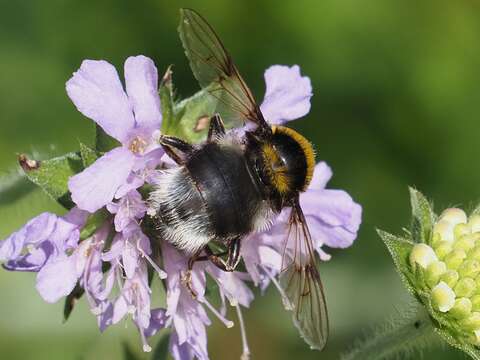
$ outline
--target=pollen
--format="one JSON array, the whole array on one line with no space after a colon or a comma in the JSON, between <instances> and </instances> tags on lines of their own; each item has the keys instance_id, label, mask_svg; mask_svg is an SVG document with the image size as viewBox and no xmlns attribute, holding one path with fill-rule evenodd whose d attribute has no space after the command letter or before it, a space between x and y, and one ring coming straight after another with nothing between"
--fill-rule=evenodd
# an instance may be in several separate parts
<instances>
[{"instance_id":1,"label":"pollen","mask_svg":"<svg viewBox=\"0 0 480 360\"><path fill-rule=\"evenodd\" d=\"M131 141L131 142L129 146L129 150L136 154L140 154L140 155L144 154L145 151L148 144L144 139L138 136Z\"/></svg>"}]
</instances>

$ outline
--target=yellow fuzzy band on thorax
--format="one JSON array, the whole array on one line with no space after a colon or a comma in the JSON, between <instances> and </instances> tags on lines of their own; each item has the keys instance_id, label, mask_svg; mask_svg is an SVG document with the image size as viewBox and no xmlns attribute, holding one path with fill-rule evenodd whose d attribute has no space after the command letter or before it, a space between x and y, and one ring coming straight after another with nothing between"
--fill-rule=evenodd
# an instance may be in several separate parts
<instances>
[{"instance_id":1,"label":"yellow fuzzy band on thorax","mask_svg":"<svg viewBox=\"0 0 480 360\"><path fill-rule=\"evenodd\" d=\"M273 133L280 133L289 136L295 140L299 145L304 152L306 161L307 167L305 183L303 189L305 191L310 183L312 179L314 171L315 165L315 153L313 148L311 144L304 136L300 134L296 131L290 128L282 126L277 126L273 125L271 128Z\"/></svg>"},{"instance_id":2,"label":"yellow fuzzy band on thorax","mask_svg":"<svg viewBox=\"0 0 480 360\"><path fill-rule=\"evenodd\" d=\"M288 172L286 166L284 166L277 152L273 146L269 143L264 143L262 146L262 152L267 173L270 180L273 186L282 194L284 194L290 191L290 180Z\"/></svg>"}]
</instances>

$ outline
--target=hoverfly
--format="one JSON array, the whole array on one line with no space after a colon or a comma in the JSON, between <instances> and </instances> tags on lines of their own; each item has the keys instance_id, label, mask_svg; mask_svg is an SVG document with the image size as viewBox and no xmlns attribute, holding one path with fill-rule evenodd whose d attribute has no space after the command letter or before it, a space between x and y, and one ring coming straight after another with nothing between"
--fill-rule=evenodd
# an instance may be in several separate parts
<instances>
[{"instance_id":1,"label":"hoverfly","mask_svg":"<svg viewBox=\"0 0 480 360\"><path fill-rule=\"evenodd\" d=\"M165 172L151 196L150 204L161 237L190 256L189 271L197 260L209 260L224 271L234 271L240 260L240 248L242 240L247 235L266 226L273 217L286 207L291 208L288 231L285 236L284 267L280 275L280 283L293 315L294 323L307 343L313 348L321 350L325 346L328 334L328 320L325 299L319 274L316 267L315 251L307 224L299 202L299 194L306 190L312 177L315 164L313 148L304 137L292 129L282 126L270 126L265 119L250 90L242 78L224 46L210 25L195 11L182 8L179 29L182 42L193 72L201 87L207 90L218 100L215 115L211 117L207 141L194 145L175 137L164 135L159 140L166 152L179 166ZM226 131L222 118L253 125L256 129L246 130L243 136L233 135ZM220 243L226 246L227 252L217 255L209 246L211 242Z\"/></svg>"}]
</instances>

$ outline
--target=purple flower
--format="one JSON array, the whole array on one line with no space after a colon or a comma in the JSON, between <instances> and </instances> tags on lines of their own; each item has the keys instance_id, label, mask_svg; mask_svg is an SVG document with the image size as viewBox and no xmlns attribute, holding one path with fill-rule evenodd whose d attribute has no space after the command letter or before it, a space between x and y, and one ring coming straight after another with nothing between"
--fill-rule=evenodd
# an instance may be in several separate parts
<instances>
[{"instance_id":1,"label":"purple flower","mask_svg":"<svg viewBox=\"0 0 480 360\"><path fill-rule=\"evenodd\" d=\"M152 351L146 340L145 330L149 328L151 312L150 307L150 301L151 291L148 284L148 278L147 267L145 263L140 263L135 272L131 277L126 279L122 286L120 294L114 304L113 311L113 324L118 323L126 314L131 314L134 322L138 327L143 345L143 350L146 352Z\"/></svg>"},{"instance_id":2,"label":"purple flower","mask_svg":"<svg viewBox=\"0 0 480 360\"><path fill-rule=\"evenodd\" d=\"M268 230L248 236L242 243L241 253L247 272L223 272L209 262L197 262L188 274L188 257L165 241L148 238L144 232L146 205L138 189L146 182L152 183L160 165L164 167L177 166L165 157L155 138L158 134L161 121L160 104L157 89L157 71L152 61L144 56L129 57L125 63L126 93L113 66L104 61L85 60L67 84L67 92L79 111L96 122L110 135L121 142L120 146L106 153L92 165L69 180L69 188L77 207L61 218L48 212L38 216L0 243L0 259L8 270L37 271L37 290L46 301L54 302L70 293L77 284L83 289L92 313L96 316L101 331L129 316L139 331L144 351L151 351L147 339L162 329L171 328L170 351L175 360L209 359L207 344L207 327L211 324L209 313L229 328L235 324L226 318L227 304L235 307L242 338L244 359L248 359L249 351L241 308L249 307L254 298L250 282L264 290L271 283L279 287L275 277L280 271L282 264L282 247L286 238L289 209L282 210ZM361 219L361 208L345 191L325 189L333 171L321 161L316 167L309 189L300 195L300 203L311 231L315 249L324 261L331 257L322 250L324 246L342 248L350 246L356 238ZM275 65L265 71L266 93L261 108L267 120L273 124L282 124L308 114L312 87L308 77L302 77L298 66L291 67ZM148 272L150 266L165 281L166 307L152 309ZM111 215L89 238L80 240L80 231L84 226L88 214L105 206ZM216 282L221 305L219 310L209 302L206 289L207 275ZM153 253L155 245L160 247L161 254Z\"/></svg>"},{"instance_id":3,"label":"purple flower","mask_svg":"<svg viewBox=\"0 0 480 360\"><path fill-rule=\"evenodd\" d=\"M34 218L19 230L0 243L0 261L7 261L3 266L8 270L17 271L30 271L37 272L37 289L45 301L52 303L69 294L73 289L76 283L75 266L70 266L66 252L76 248L79 240L80 230L86 219L87 213L75 208L62 218L50 213L44 213ZM59 272L60 269L68 269L66 273Z\"/></svg>"},{"instance_id":4,"label":"purple flower","mask_svg":"<svg viewBox=\"0 0 480 360\"><path fill-rule=\"evenodd\" d=\"M280 124L303 117L310 111L310 99L312 95L312 89L309 77L302 77L300 73L300 69L298 65L290 67L282 65L273 65L266 70L264 75L266 84L266 91L264 99L260 107L263 114L268 122L272 124Z\"/></svg>"},{"instance_id":5,"label":"purple flower","mask_svg":"<svg viewBox=\"0 0 480 360\"><path fill-rule=\"evenodd\" d=\"M135 190L131 190L117 202L113 202L106 205L110 213L115 214L114 222L116 231L121 232L127 228L131 223L140 220L145 215L146 211L146 206L139 192Z\"/></svg>"},{"instance_id":6,"label":"purple flower","mask_svg":"<svg viewBox=\"0 0 480 360\"><path fill-rule=\"evenodd\" d=\"M152 60L144 56L128 57L125 63L125 75L126 93L124 90L115 68L106 61L84 60L80 68L66 84L67 93L80 112L95 121L108 134L119 141L123 145L106 153L89 167L69 180L69 188L72 194L72 198L79 208L94 212L112 201L113 197L120 198L131 190L140 187L145 180L144 170L155 167L155 160L159 161L163 152L154 139L160 128L161 120L160 102L158 94L158 79L157 70Z\"/></svg>"}]
</instances>

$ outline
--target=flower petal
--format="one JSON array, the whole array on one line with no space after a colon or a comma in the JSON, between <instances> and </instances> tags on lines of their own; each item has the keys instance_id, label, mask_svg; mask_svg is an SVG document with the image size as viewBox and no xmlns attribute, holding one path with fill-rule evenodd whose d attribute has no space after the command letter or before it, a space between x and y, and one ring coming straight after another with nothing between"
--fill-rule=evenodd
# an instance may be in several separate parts
<instances>
[{"instance_id":1,"label":"flower petal","mask_svg":"<svg viewBox=\"0 0 480 360\"><path fill-rule=\"evenodd\" d=\"M164 328L166 325L168 318L166 314L166 310L162 308L158 308L151 310L151 311L149 327L144 330L145 336L150 337L156 334L159 330Z\"/></svg>"},{"instance_id":2,"label":"flower petal","mask_svg":"<svg viewBox=\"0 0 480 360\"><path fill-rule=\"evenodd\" d=\"M331 169L326 162L319 162L315 167L313 177L309 185L308 189L320 190L324 189L326 185L331 178L333 173Z\"/></svg>"},{"instance_id":3,"label":"flower petal","mask_svg":"<svg viewBox=\"0 0 480 360\"><path fill-rule=\"evenodd\" d=\"M136 269L139 265L139 255L137 249L133 247L133 245L126 243L122 253L122 261L127 279L132 279L135 274Z\"/></svg>"},{"instance_id":4,"label":"flower petal","mask_svg":"<svg viewBox=\"0 0 480 360\"><path fill-rule=\"evenodd\" d=\"M38 244L48 239L54 230L57 222L59 219L55 214L49 213L42 213L42 214L32 219L23 227L9 236L9 237L0 243L0 261L13 260L20 256L24 246L30 244Z\"/></svg>"},{"instance_id":5,"label":"flower petal","mask_svg":"<svg viewBox=\"0 0 480 360\"><path fill-rule=\"evenodd\" d=\"M161 121L160 100L158 93L158 77L157 70L153 62L150 58L140 55L141 56L129 57L126 61L124 67L127 94L133 105L135 115L135 119L137 127L143 127L159 129Z\"/></svg>"},{"instance_id":6,"label":"flower petal","mask_svg":"<svg viewBox=\"0 0 480 360\"><path fill-rule=\"evenodd\" d=\"M101 60L84 60L80 68L66 84L66 88L68 95L80 112L93 120L104 129L106 133L122 142L127 139L128 134L135 124L131 105L124 91L116 70L112 65L105 61Z\"/></svg>"},{"instance_id":7,"label":"flower petal","mask_svg":"<svg viewBox=\"0 0 480 360\"><path fill-rule=\"evenodd\" d=\"M54 252L54 248L52 244L48 241L43 241L38 248L35 248L25 255L9 261L2 266L7 270L12 271L27 271L38 272L48 259Z\"/></svg>"},{"instance_id":8,"label":"flower petal","mask_svg":"<svg viewBox=\"0 0 480 360\"><path fill-rule=\"evenodd\" d=\"M310 109L310 99L312 95L312 89L309 77L301 77L299 65L295 65L291 67L279 65L273 65L265 71L266 91L265 97L261 107L262 112L268 122L274 124L281 124L301 117L307 114Z\"/></svg>"},{"instance_id":9,"label":"flower petal","mask_svg":"<svg viewBox=\"0 0 480 360\"><path fill-rule=\"evenodd\" d=\"M97 306L100 310L100 314L97 317L97 321L100 331L102 332L109 326L113 323L113 306L111 302L106 300L99 303Z\"/></svg>"},{"instance_id":10,"label":"flower petal","mask_svg":"<svg viewBox=\"0 0 480 360\"><path fill-rule=\"evenodd\" d=\"M324 243L331 247L337 247L344 248L350 246L355 238L361 222L362 209L346 192L339 190L310 190L301 195L301 205L307 219L313 238L317 236L321 236Z\"/></svg>"},{"instance_id":11,"label":"flower petal","mask_svg":"<svg viewBox=\"0 0 480 360\"><path fill-rule=\"evenodd\" d=\"M118 188L125 183L130 173L135 161L135 155L125 148L118 147L105 154L82 172L69 179L69 189L72 194L72 198L79 208L86 210L92 213L111 202Z\"/></svg>"},{"instance_id":12,"label":"flower petal","mask_svg":"<svg viewBox=\"0 0 480 360\"><path fill-rule=\"evenodd\" d=\"M128 305L126 297L122 295L120 295L113 305L113 309L112 322L114 324L118 323L127 313L128 311Z\"/></svg>"},{"instance_id":13,"label":"flower petal","mask_svg":"<svg viewBox=\"0 0 480 360\"><path fill-rule=\"evenodd\" d=\"M68 257L65 255L60 255L52 261L46 264L38 273L37 278L36 288L44 300L50 303L54 303L63 297L71 293L75 286L78 278L77 278L75 262L75 256Z\"/></svg>"}]
</instances>

